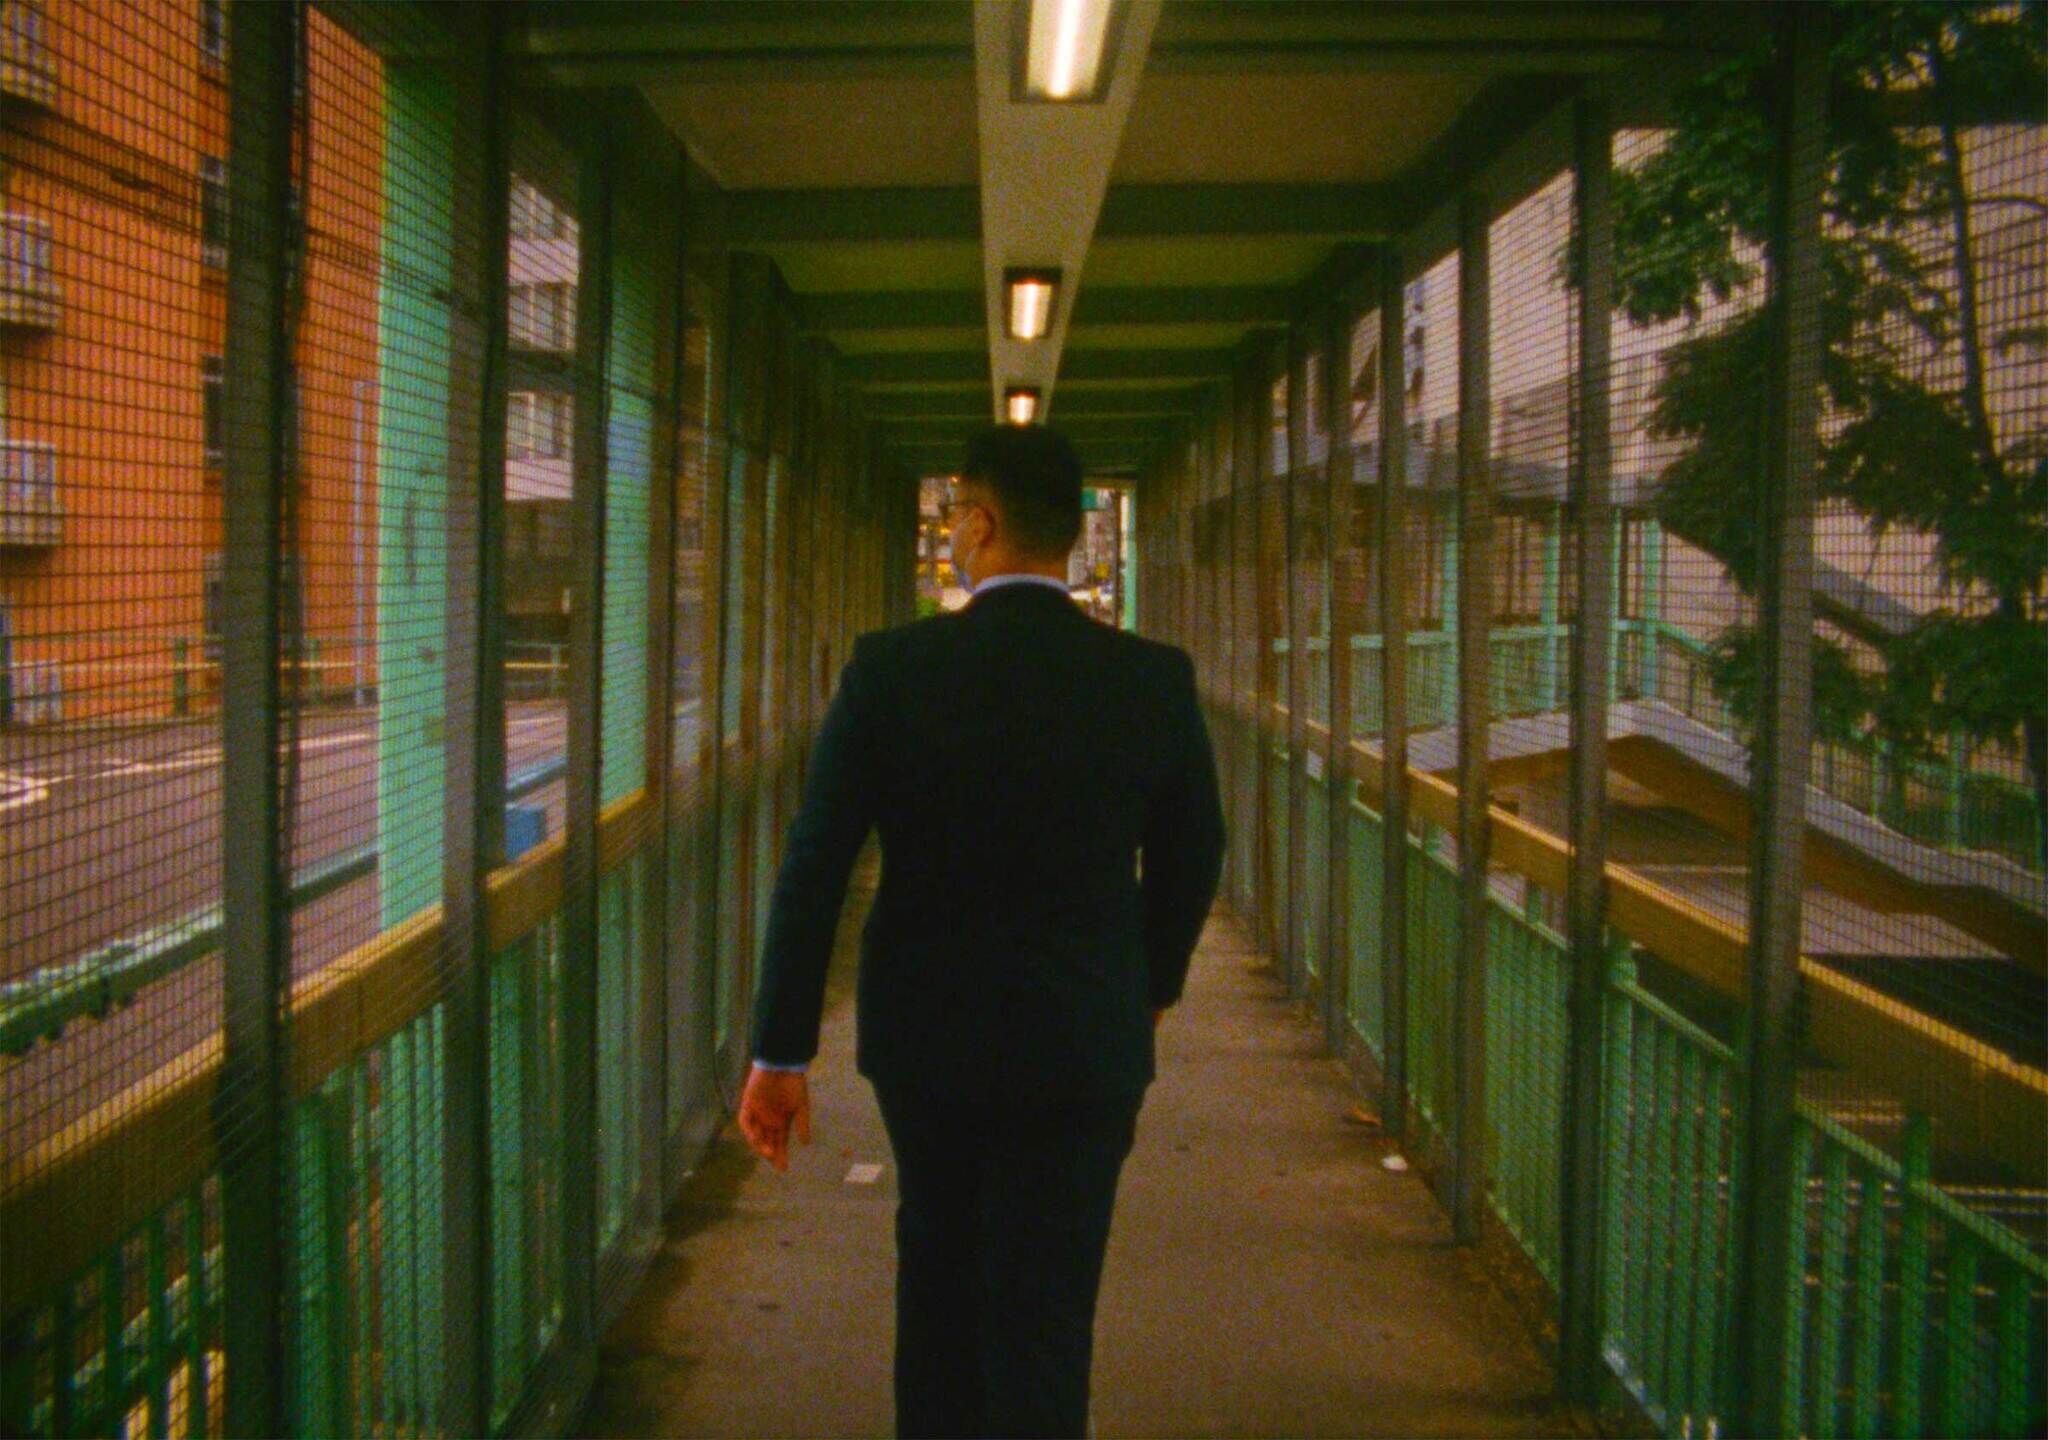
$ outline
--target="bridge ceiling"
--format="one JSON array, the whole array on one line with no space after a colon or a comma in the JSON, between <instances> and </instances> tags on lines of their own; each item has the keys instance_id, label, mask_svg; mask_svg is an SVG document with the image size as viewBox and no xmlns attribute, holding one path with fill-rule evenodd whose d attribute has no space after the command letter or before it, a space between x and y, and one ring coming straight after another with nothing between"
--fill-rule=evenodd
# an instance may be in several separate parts
<instances>
[{"instance_id":1,"label":"bridge ceiling","mask_svg":"<svg viewBox=\"0 0 2048 1440\"><path fill-rule=\"evenodd\" d=\"M1094 468L1142 466L1249 347L1275 335L1308 296L1363 270L1377 243L1411 228L1473 171L1572 93L1589 73L1667 71L1698 60L1722 21L1707 4L1390 2L1373 0L1163 0L1132 55L1110 62L1116 132L1104 153L1106 192L1078 241L1051 247L1064 275L1053 335L1039 344L1052 421L1070 430ZM991 105L1009 77L977 74L977 3L982 4L982 69L1009 63L1013 0L539 0L527 8L522 61L527 82L553 87L635 87L728 196L728 243L772 258L794 296L803 328L835 346L899 457L918 468L943 469L970 430L987 421L1022 351L999 333L1001 267L1024 260L1033 194L1048 196L1047 231L1056 230L1062 143L1021 140L1003 112L1091 107ZM1123 0L1124 20L1150 9L1150 0Z\"/></svg>"}]
</instances>

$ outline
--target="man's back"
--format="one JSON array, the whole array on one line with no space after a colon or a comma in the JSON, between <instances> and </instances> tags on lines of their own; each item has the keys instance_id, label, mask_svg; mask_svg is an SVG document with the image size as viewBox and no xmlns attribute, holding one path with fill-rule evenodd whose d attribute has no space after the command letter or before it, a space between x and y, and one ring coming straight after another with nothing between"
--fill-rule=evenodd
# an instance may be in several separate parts
<instances>
[{"instance_id":1,"label":"man's back","mask_svg":"<svg viewBox=\"0 0 2048 1440\"><path fill-rule=\"evenodd\" d=\"M1058 588L1028 581L985 589L964 611L862 637L826 727L776 894L763 971L756 1054L804 1058L815 1043L815 1019L801 1002L810 987L796 982L829 918L809 913L828 899L835 920L842 887L831 875L855 824L881 831L882 881L864 935L857 1010L859 1071L877 1081L1005 1102L1136 1094L1154 1077L1151 1011L1178 999L1190 954L1216 888L1224 837L1211 755L1186 654L1091 621Z\"/></svg>"}]
</instances>

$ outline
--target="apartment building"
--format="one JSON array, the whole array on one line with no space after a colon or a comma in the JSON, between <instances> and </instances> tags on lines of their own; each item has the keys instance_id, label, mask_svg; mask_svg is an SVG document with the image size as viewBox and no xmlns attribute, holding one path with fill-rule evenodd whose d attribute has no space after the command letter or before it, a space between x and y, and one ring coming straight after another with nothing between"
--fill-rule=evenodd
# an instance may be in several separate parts
<instances>
[{"instance_id":1,"label":"apartment building","mask_svg":"<svg viewBox=\"0 0 2048 1440\"><path fill-rule=\"evenodd\" d=\"M151 721L208 711L218 704L222 601L225 301L228 229L227 0L0 0L0 523L0 724ZM309 12L298 46L298 153L315 180L293 190L305 233L295 353L296 546L285 574L289 605L304 635L305 682L324 694L360 693L375 683L376 465L381 127L362 122L381 108L380 72L369 51L317 12Z\"/></svg>"}]
</instances>

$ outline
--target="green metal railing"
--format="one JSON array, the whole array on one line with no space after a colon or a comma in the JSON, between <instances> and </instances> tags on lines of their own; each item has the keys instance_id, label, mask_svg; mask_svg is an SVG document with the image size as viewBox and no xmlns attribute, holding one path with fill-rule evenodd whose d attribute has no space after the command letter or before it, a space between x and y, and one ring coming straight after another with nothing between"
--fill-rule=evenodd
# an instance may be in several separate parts
<instances>
[{"instance_id":1,"label":"green metal railing","mask_svg":"<svg viewBox=\"0 0 2048 1440\"><path fill-rule=\"evenodd\" d=\"M1818 1435L2024 1434L2044 1405L2048 1262L2013 1228L1974 1210L1932 1180L1930 1131L1924 1118L1911 1121L1896 1161L1802 1103L1798 1189L1779 1206L1795 1240L1773 1299L1795 1315L1781 1433ZM1739 1059L1732 1049L1639 983L1635 946L1611 932L1603 1052L1606 1139L1601 1187L1602 1352L1613 1376L1663 1434L1689 1439L1721 1430L1729 1413L1731 1218L1741 1179ZM1497 887L1491 901L1486 996L1487 1191L1492 1211L1534 1270L1553 1285L1559 1280L1567 943L1546 924L1532 886L1519 909ZM1407 1062L1411 1100L1430 1130L1450 1144L1457 869L1430 826L1409 841ZM1375 1060L1386 1056L1379 926L1369 921L1349 926L1348 1024ZM1381 815L1354 793L1344 810L1354 917L1379 914Z\"/></svg>"},{"instance_id":2,"label":"green metal railing","mask_svg":"<svg viewBox=\"0 0 2048 1440\"><path fill-rule=\"evenodd\" d=\"M321 1082L292 1108L289 1128L294 1224L289 1240L296 1279L293 1411L297 1434L432 1434L440 1428L441 1226L442 1005L435 1004ZM10 1400L24 1408L0 1417L0 1427L21 1434L217 1433L218 1423L193 1414L194 1397L209 1395L216 1410L221 1373L218 1176L210 1175L116 1243L43 1304L15 1313L7 1340ZM489 1037L492 1334L488 1339L495 1424L503 1424L563 1320L564 1208L571 1189L562 1171L563 1067L561 925L552 915L497 954L491 967ZM637 1013L646 948L642 851L603 879L600 896L598 1114L602 1246L616 1240L639 1184L642 1072Z\"/></svg>"}]
</instances>

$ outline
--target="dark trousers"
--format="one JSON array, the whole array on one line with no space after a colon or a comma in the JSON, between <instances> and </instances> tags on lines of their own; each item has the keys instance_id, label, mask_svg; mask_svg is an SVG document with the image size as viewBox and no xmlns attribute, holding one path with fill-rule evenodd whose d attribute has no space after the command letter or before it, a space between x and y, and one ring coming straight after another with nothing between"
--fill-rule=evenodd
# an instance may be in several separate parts
<instances>
[{"instance_id":1,"label":"dark trousers","mask_svg":"<svg viewBox=\"0 0 2048 1440\"><path fill-rule=\"evenodd\" d=\"M1087 1423L1095 1307L1120 1169L1132 1146L1142 1096L1001 1110L876 1086L898 1173L895 1387L897 1434L902 1437L1083 1436Z\"/></svg>"}]
</instances>

